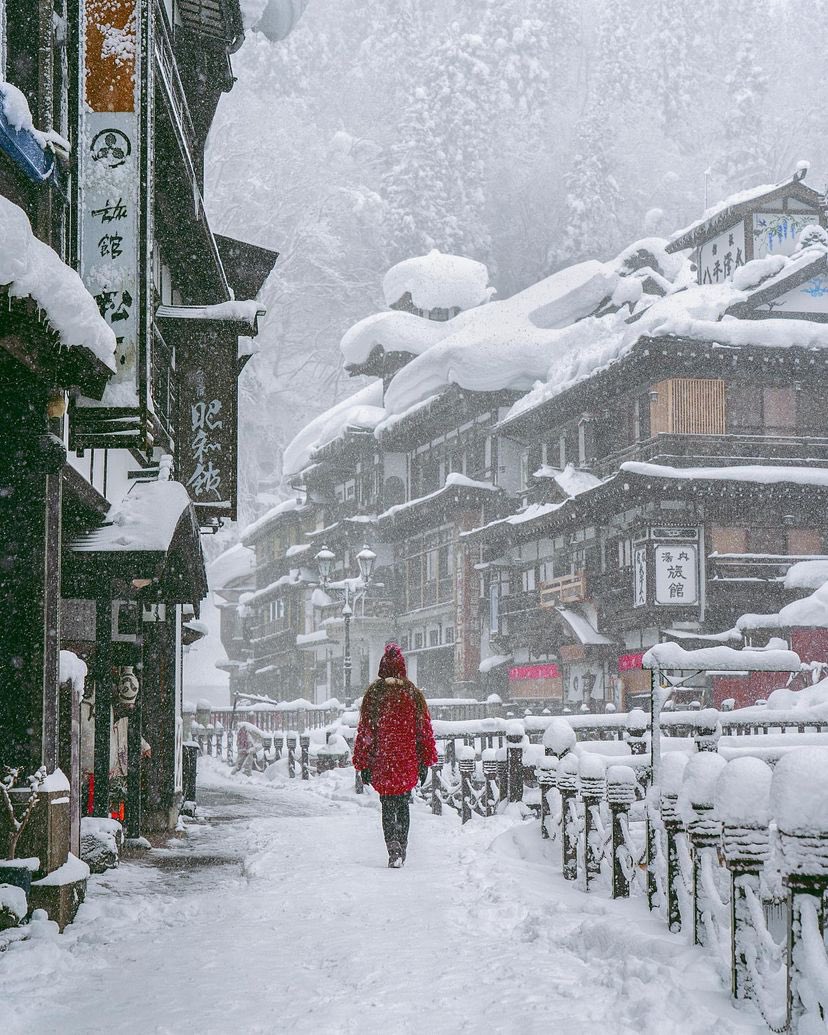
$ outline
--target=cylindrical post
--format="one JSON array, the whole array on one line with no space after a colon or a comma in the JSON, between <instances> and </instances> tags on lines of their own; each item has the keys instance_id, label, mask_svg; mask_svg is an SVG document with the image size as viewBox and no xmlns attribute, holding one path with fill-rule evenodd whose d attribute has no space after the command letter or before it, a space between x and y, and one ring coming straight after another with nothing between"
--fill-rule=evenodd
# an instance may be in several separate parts
<instances>
[{"instance_id":1,"label":"cylindrical post","mask_svg":"<svg viewBox=\"0 0 828 1035\"><path fill-rule=\"evenodd\" d=\"M364 785L361 774L360 770L355 769L354 784L354 789L356 794L364 794Z\"/></svg>"},{"instance_id":2,"label":"cylindrical post","mask_svg":"<svg viewBox=\"0 0 828 1035\"><path fill-rule=\"evenodd\" d=\"M681 798L692 815L687 824L688 835L693 846L693 901L694 915L693 934L694 944L707 945L705 915L713 915L713 904L710 900L703 872L706 865L712 860L715 866L721 833L721 826L715 811L715 791L717 779L727 763L720 755L704 752L692 756L685 767Z\"/></svg>"},{"instance_id":3,"label":"cylindrical post","mask_svg":"<svg viewBox=\"0 0 828 1035\"><path fill-rule=\"evenodd\" d=\"M578 758L570 752L559 763L557 771L557 787L561 797L562 853L562 873L565 880L577 880L577 858L579 826L576 801L577 788Z\"/></svg>"},{"instance_id":4,"label":"cylindrical post","mask_svg":"<svg viewBox=\"0 0 828 1035\"><path fill-rule=\"evenodd\" d=\"M453 776L457 773L457 766L456 743L453 737L449 737L445 742L445 756L446 762L450 767Z\"/></svg>"},{"instance_id":5,"label":"cylindrical post","mask_svg":"<svg viewBox=\"0 0 828 1035\"><path fill-rule=\"evenodd\" d=\"M605 793L605 767L603 761L599 755L585 752L579 759L579 774L580 790L584 808L584 850L585 890L589 892L591 882L600 875L603 852L603 844L601 838L599 809Z\"/></svg>"},{"instance_id":6,"label":"cylindrical post","mask_svg":"<svg viewBox=\"0 0 828 1035\"><path fill-rule=\"evenodd\" d=\"M683 886L683 878L678 851L678 837L684 832L684 824L678 809L678 799L681 789L684 770L689 757L682 752L669 752L663 760L660 805L661 816L666 835L666 862L667 868L666 889L668 929L675 934L681 930L682 922L680 903L680 892Z\"/></svg>"},{"instance_id":7,"label":"cylindrical post","mask_svg":"<svg viewBox=\"0 0 828 1035\"><path fill-rule=\"evenodd\" d=\"M461 782L461 821L463 825L472 819L472 787L471 783L475 767L475 749L465 744L459 751L459 766Z\"/></svg>"},{"instance_id":8,"label":"cylindrical post","mask_svg":"<svg viewBox=\"0 0 828 1035\"><path fill-rule=\"evenodd\" d=\"M537 778L540 791L541 807L541 839L550 839L550 824L551 810L550 795L556 784L556 771L558 762L555 757L548 756L539 761L536 767Z\"/></svg>"},{"instance_id":9,"label":"cylindrical post","mask_svg":"<svg viewBox=\"0 0 828 1035\"><path fill-rule=\"evenodd\" d=\"M513 722L507 725L506 733L507 747L507 769L508 799L510 803L522 801L523 795L523 747L524 731L521 723Z\"/></svg>"},{"instance_id":10,"label":"cylindrical post","mask_svg":"<svg viewBox=\"0 0 828 1035\"><path fill-rule=\"evenodd\" d=\"M350 625L352 612L350 607L348 591L346 581L346 592L345 603L342 613L344 621L344 654L343 661L344 691L346 700L350 700L351 694L351 675L352 665L350 639Z\"/></svg>"},{"instance_id":11,"label":"cylindrical post","mask_svg":"<svg viewBox=\"0 0 828 1035\"><path fill-rule=\"evenodd\" d=\"M722 845L725 861L731 875L731 993L737 999L750 997L751 983L746 945L756 939L750 902L761 903L760 873L769 855L770 795L772 771L762 759L743 756L728 763L718 778L715 795L717 813L722 822Z\"/></svg>"},{"instance_id":12,"label":"cylindrical post","mask_svg":"<svg viewBox=\"0 0 828 1035\"><path fill-rule=\"evenodd\" d=\"M507 800L508 791L507 770L507 752L505 747L500 747L496 749L498 793L499 802Z\"/></svg>"},{"instance_id":13,"label":"cylindrical post","mask_svg":"<svg viewBox=\"0 0 828 1035\"><path fill-rule=\"evenodd\" d=\"M442 815L442 800L440 794L440 771L442 767L442 761L438 759L438 764L431 767L431 812L435 815Z\"/></svg>"},{"instance_id":14,"label":"cylindrical post","mask_svg":"<svg viewBox=\"0 0 828 1035\"><path fill-rule=\"evenodd\" d=\"M497 804L497 762L495 749L488 747L482 751L482 764L485 781L485 813L487 817L493 815Z\"/></svg>"},{"instance_id":15,"label":"cylindrical post","mask_svg":"<svg viewBox=\"0 0 828 1035\"><path fill-rule=\"evenodd\" d=\"M694 741L697 752L716 752L718 748L718 743L721 736L721 728L718 712L714 709L705 709L696 715L694 721Z\"/></svg>"},{"instance_id":16,"label":"cylindrical post","mask_svg":"<svg viewBox=\"0 0 828 1035\"><path fill-rule=\"evenodd\" d=\"M305 781L309 780L309 751L310 737L309 733L303 732L299 738L301 754L301 779Z\"/></svg>"},{"instance_id":17,"label":"cylindrical post","mask_svg":"<svg viewBox=\"0 0 828 1035\"><path fill-rule=\"evenodd\" d=\"M607 770L607 799L612 819L612 898L629 898L635 863L628 846L629 810L636 797L636 773L631 767L623 765L614 765Z\"/></svg>"},{"instance_id":18,"label":"cylindrical post","mask_svg":"<svg viewBox=\"0 0 828 1035\"><path fill-rule=\"evenodd\" d=\"M788 941L788 993L787 1012L788 1030L792 1035L823 1031L825 1022L816 988L826 968L826 932L825 897L828 890L828 826L823 789L828 785L828 752L818 746L795 749L781 758L773 772L771 801L779 834L780 868L789 892Z\"/></svg>"},{"instance_id":19,"label":"cylindrical post","mask_svg":"<svg viewBox=\"0 0 828 1035\"><path fill-rule=\"evenodd\" d=\"M216 739L216 755L219 759L223 759L224 753L223 746L224 728L222 723L219 721L215 723Z\"/></svg>"},{"instance_id":20,"label":"cylindrical post","mask_svg":"<svg viewBox=\"0 0 828 1035\"><path fill-rule=\"evenodd\" d=\"M287 733L288 757L288 773L290 780L296 777L296 757L297 735L293 732Z\"/></svg>"}]
</instances>

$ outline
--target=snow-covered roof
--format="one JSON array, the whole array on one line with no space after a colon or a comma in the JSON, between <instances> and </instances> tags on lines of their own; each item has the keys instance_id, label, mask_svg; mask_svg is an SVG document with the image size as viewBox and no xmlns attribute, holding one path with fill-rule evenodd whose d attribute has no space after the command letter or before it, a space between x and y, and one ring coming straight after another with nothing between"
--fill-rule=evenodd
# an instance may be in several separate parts
<instances>
[{"instance_id":1,"label":"snow-covered roof","mask_svg":"<svg viewBox=\"0 0 828 1035\"><path fill-rule=\"evenodd\" d=\"M458 308L464 310L473 308L489 300L495 290L489 286L489 273L486 265L466 257L442 253L434 248L426 255L409 258L393 266L386 274L383 280L383 293L387 305L392 306L408 293L415 308L425 310Z\"/></svg>"},{"instance_id":2,"label":"snow-covered roof","mask_svg":"<svg viewBox=\"0 0 828 1035\"><path fill-rule=\"evenodd\" d=\"M379 516L379 520L387 519L412 508L417 507L427 502L435 500L452 488L456 489L461 488L486 491L494 493L499 492L499 488L490 482L474 480L456 472L447 474L443 487L425 495L391 507Z\"/></svg>"},{"instance_id":3,"label":"snow-covered roof","mask_svg":"<svg viewBox=\"0 0 828 1035\"><path fill-rule=\"evenodd\" d=\"M207 567L208 581L211 589L218 590L228 586L231 582L253 576L255 569L255 552L241 543L237 543L214 559Z\"/></svg>"},{"instance_id":4,"label":"snow-covered roof","mask_svg":"<svg viewBox=\"0 0 828 1035\"><path fill-rule=\"evenodd\" d=\"M452 321L434 321L404 311L390 310L373 314L357 322L341 337L340 348L347 368L359 367L367 361L375 349L381 348L385 352L400 352L419 355L454 332L461 314Z\"/></svg>"},{"instance_id":5,"label":"snow-covered roof","mask_svg":"<svg viewBox=\"0 0 828 1035\"><path fill-rule=\"evenodd\" d=\"M588 471L576 469L571 462L562 469L547 465L543 465L532 474L535 479L546 479L553 480L565 494L571 497L593 488L601 484L601 479Z\"/></svg>"},{"instance_id":6,"label":"snow-covered roof","mask_svg":"<svg viewBox=\"0 0 828 1035\"><path fill-rule=\"evenodd\" d=\"M810 467L758 465L745 465L710 467L695 467L679 468L642 462L629 461L621 464L620 471L649 478L661 478L679 481L698 482L698 481L739 482L759 484L779 484L783 483L824 487L828 487L828 469Z\"/></svg>"},{"instance_id":7,"label":"snow-covered roof","mask_svg":"<svg viewBox=\"0 0 828 1035\"><path fill-rule=\"evenodd\" d=\"M253 522L243 531L241 538L243 545L249 545L269 525L282 515L305 509L307 505L304 500L292 497L282 501L267 511L264 515Z\"/></svg>"},{"instance_id":8,"label":"snow-covered roof","mask_svg":"<svg viewBox=\"0 0 828 1035\"><path fill-rule=\"evenodd\" d=\"M102 318L96 301L83 284L77 273L63 262L54 250L34 236L26 212L0 194L0 286L7 286L9 295L14 298L31 298L44 313L64 345L71 347L85 347L110 369L115 370L115 334L107 322Z\"/></svg>"},{"instance_id":9,"label":"snow-covered roof","mask_svg":"<svg viewBox=\"0 0 828 1035\"><path fill-rule=\"evenodd\" d=\"M298 433L285 449L283 456L283 469L286 478L296 475L306 467L315 450L340 437L350 428L373 430L386 414L382 406L383 384L377 380L344 399L312 420Z\"/></svg>"},{"instance_id":10,"label":"snow-covered roof","mask_svg":"<svg viewBox=\"0 0 828 1035\"><path fill-rule=\"evenodd\" d=\"M72 543L72 550L83 552L124 551L137 552L164 552L168 550L179 521L191 504L186 488L177 481L137 481L121 501L110 508L104 525Z\"/></svg>"},{"instance_id":11,"label":"snow-covered roof","mask_svg":"<svg viewBox=\"0 0 828 1035\"><path fill-rule=\"evenodd\" d=\"M778 613L766 614L744 614L736 621L736 628L740 630L763 629L812 628L828 627L828 584L824 584L809 596L793 601L781 608Z\"/></svg>"},{"instance_id":12,"label":"snow-covered roof","mask_svg":"<svg viewBox=\"0 0 828 1035\"><path fill-rule=\"evenodd\" d=\"M478 666L478 672L485 674L495 669L504 665L513 660L513 654L495 654L483 659Z\"/></svg>"}]
</instances>

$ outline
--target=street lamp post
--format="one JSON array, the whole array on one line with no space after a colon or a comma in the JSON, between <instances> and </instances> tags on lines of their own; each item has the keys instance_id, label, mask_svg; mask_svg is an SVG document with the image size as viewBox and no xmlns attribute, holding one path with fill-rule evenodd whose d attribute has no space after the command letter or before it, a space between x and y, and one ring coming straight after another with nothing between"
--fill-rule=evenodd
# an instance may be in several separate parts
<instances>
[{"instance_id":1,"label":"street lamp post","mask_svg":"<svg viewBox=\"0 0 828 1035\"><path fill-rule=\"evenodd\" d=\"M350 625L353 613L350 603L350 586L347 577L343 579L344 595L344 604L341 612L344 624L343 678L346 701L351 701L351 684L352 664L350 638ZM322 585L328 590L335 557L332 551L324 545L315 556ZM363 584L367 589L373 573L376 555L366 544L357 556L357 560Z\"/></svg>"}]
</instances>

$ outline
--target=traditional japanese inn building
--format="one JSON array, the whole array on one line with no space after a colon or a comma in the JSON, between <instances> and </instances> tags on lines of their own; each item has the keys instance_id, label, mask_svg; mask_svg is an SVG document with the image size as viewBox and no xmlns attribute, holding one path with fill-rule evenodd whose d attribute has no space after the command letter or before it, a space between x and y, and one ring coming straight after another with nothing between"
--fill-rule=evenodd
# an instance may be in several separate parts
<instances>
[{"instance_id":1,"label":"traditional japanese inn building","mask_svg":"<svg viewBox=\"0 0 828 1035\"><path fill-rule=\"evenodd\" d=\"M796 573L825 559L828 434L825 381L828 278L824 199L804 183L801 168L789 181L741 193L671 239L639 241L609 263L587 262L562 271L503 302L490 302L486 274L469 261L436 253L400 264L385 279L387 310L363 320L346 333L341 347L350 372L376 380L304 428L286 452L285 467L297 495L245 533L247 543L284 520L291 540L270 539L271 593L293 592L307 604L280 613L279 668L260 668L259 693L322 700L341 687L338 602L324 603L313 558L323 544L337 556L342 578L356 578L354 554L363 541L379 554L378 571L364 598L386 596L388 612L371 612L365 630L368 654L353 669L357 694L383 637L401 640L415 678L433 696L479 696L493 691L524 706L586 710L641 701L650 689L641 654L663 638L698 644L742 639L746 612L776 615L806 588ZM767 689L747 673L742 679L713 677L707 696L753 701ZM828 638L816 629L784 628L774 633L794 640L811 660L828 660ZM313 680L298 659L309 652L317 657ZM750 636L768 638L769 617Z\"/></svg>"}]
</instances>

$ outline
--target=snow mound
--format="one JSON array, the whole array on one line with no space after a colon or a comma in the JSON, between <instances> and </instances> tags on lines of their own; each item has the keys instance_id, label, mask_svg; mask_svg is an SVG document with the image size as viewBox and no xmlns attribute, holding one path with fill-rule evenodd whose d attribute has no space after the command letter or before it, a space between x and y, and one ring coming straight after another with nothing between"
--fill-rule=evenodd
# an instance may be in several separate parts
<instances>
[{"instance_id":1,"label":"snow mound","mask_svg":"<svg viewBox=\"0 0 828 1035\"><path fill-rule=\"evenodd\" d=\"M340 348L348 368L357 367L366 362L374 351L380 349L387 353L400 352L418 356L455 332L459 316L444 322L425 319L408 312L392 310L373 314L354 324L341 339Z\"/></svg>"},{"instance_id":2,"label":"snow mound","mask_svg":"<svg viewBox=\"0 0 828 1035\"><path fill-rule=\"evenodd\" d=\"M717 816L723 823L733 826L753 826L766 829L770 821L770 800L772 769L760 758L746 756L732 759L719 774L715 790L715 804Z\"/></svg>"},{"instance_id":3,"label":"snow mound","mask_svg":"<svg viewBox=\"0 0 828 1035\"><path fill-rule=\"evenodd\" d=\"M771 791L771 802L773 814L780 830L787 834L818 835L828 833L828 797L825 793L825 788L828 783L828 749L817 747L801 747L793 750L782 756L775 768Z\"/></svg>"},{"instance_id":4,"label":"snow mound","mask_svg":"<svg viewBox=\"0 0 828 1035\"><path fill-rule=\"evenodd\" d=\"M219 590L237 579L252 576L255 570L255 552L241 543L237 543L213 560L207 567L208 582L212 590Z\"/></svg>"},{"instance_id":5,"label":"snow mound","mask_svg":"<svg viewBox=\"0 0 828 1035\"><path fill-rule=\"evenodd\" d=\"M463 311L488 302L495 290L489 286L489 273L486 265L466 257L442 253L434 248L428 254L403 260L388 271L383 280L383 293L387 305L392 306L409 293L414 307L423 310L446 309L458 308Z\"/></svg>"}]
</instances>

